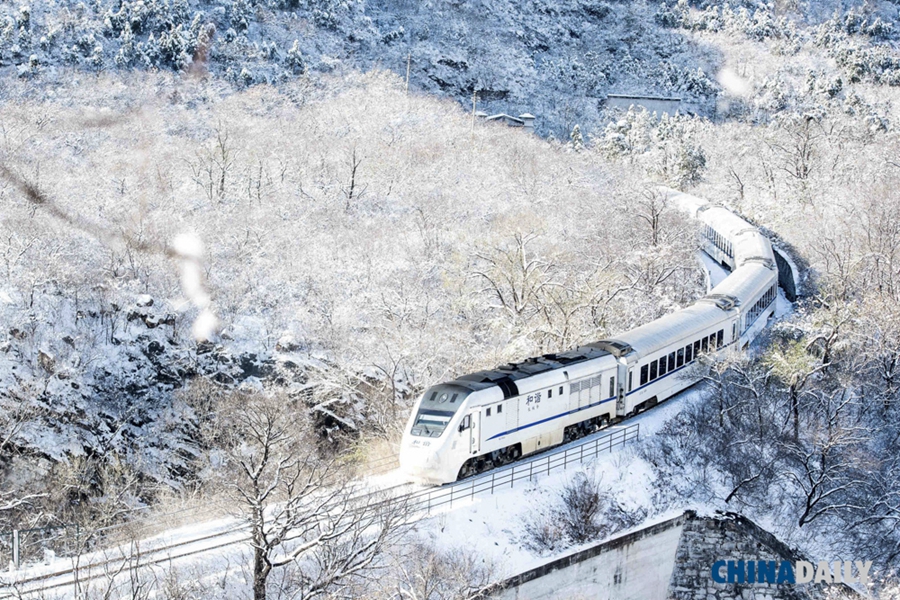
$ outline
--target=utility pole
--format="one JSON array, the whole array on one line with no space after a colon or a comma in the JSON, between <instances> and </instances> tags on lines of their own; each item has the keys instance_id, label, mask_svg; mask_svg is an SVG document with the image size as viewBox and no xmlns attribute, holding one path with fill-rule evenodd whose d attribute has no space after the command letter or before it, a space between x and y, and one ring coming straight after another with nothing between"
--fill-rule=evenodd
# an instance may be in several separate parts
<instances>
[{"instance_id":1,"label":"utility pole","mask_svg":"<svg viewBox=\"0 0 900 600\"><path fill-rule=\"evenodd\" d=\"M410 72L411 58L411 52L409 52L407 58L406 80L406 84L405 91L408 97L409 89Z\"/></svg>"},{"instance_id":2,"label":"utility pole","mask_svg":"<svg viewBox=\"0 0 900 600\"><path fill-rule=\"evenodd\" d=\"M472 139L474 142L474 135L476 115L477 91L473 88L472 103L472 116L471 133Z\"/></svg>"},{"instance_id":3,"label":"utility pole","mask_svg":"<svg viewBox=\"0 0 900 600\"><path fill-rule=\"evenodd\" d=\"M20 568L21 564L20 549L20 530L14 530L12 537L12 564L16 570Z\"/></svg>"}]
</instances>

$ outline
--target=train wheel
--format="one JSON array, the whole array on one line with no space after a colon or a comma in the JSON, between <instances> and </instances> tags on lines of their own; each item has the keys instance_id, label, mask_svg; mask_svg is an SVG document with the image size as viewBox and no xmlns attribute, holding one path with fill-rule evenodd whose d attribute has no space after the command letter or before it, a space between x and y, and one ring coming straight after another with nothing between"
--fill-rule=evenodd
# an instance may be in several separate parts
<instances>
[{"instance_id":1,"label":"train wheel","mask_svg":"<svg viewBox=\"0 0 900 600\"><path fill-rule=\"evenodd\" d=\"M477 472L474 461L472 459L468 459L463 465L460 469L457 479L459 480L464 479L476 474Z\"/></svg>"}]
</instances>

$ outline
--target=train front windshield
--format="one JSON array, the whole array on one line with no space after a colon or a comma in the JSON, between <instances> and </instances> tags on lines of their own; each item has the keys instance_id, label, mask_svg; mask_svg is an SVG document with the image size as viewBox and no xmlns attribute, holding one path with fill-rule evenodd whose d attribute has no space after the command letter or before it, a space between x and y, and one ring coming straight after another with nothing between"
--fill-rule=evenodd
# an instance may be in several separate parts
<instances>
[{"instance_id":1,"label":"train front windshield","mask_svg":"<svg viewBox=\"0 0 900 600\"><path fill-rule=\"evenodd\" d=\"M410 433L414 436L427 437L440 437L456 412L471 391L461 387L447 384L442 384L429 388L424 395Z\"/></svg>"}]
</instances>

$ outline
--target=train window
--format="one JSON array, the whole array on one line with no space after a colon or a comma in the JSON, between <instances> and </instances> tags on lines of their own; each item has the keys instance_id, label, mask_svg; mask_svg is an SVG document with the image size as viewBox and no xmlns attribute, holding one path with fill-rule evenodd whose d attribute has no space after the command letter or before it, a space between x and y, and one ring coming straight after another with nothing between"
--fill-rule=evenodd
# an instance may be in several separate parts
<instances>
[{"instance_id":1,"label":"train window","mask_svg":"<svg viewBox=\"0 0 900 600\"><path fill-rule=\"evenodd\" d=\"M667 373L667 358L668 357L664 356L659 359L659 363L658 372L660 377Z\"/></svg>"},{"instance_id":2,"label":"train window","mask_svg":"<svg viewBox=\"0 0 900 600\"><path fill-rule=\"evenodd\" d=\"M563 386L560 386L559 389L559 395L561 396L563 393Z\"/></svg>"},{"instance_id":3,"label":"train window","mask_svg":"<svg viewBox=\"0 0 900 600\"><path fill-rule=\"evenodd\" d=\"M491 416L491 409L489 406L486 410L486 416L489 417Z\"/></svg>"},{"instance_id":4,"label":"train window","mask_svg":"<svg viewBox=\"0 0 900 600\"><path fill-rule=\"evenodd\" d=\"M680 367L684 365L685 359L685 348L678 348L676 355L676 367Z\"/></svg>"},{"instance_id":5,"label":"train window","mask_svg":"<svg viewBox=\"0 0 900 600\"><path fill-rule=\"evenodd\" d=\"M649 365L642 365L640 373L640 385L645 385L648 381Z\"/></svg>"},{"instance_id":6,"label":"train window","mask_svg":"<svg viewBox=\"0 0 900 600\"><path fill-rule=\"evenodd\" d=\"M724 337L724 330L719 330L716 335L717 339L717 346L720 347L723 345Z\"/></svg>"},{"instance_id":7,"label":"train window","mask_svg":"<svg viewBox=\"0 0 900 600\"><path fill-rule=\"evenodd\" d=\"M657 378L657 361L653 360L650 364L650 369L649 380L652 381Z\"/></svg>"},{"instance_id":8,"label":"train window","mask_svg":"<svg viewBox=\"0 0 900 600\"><path fill-rule=\"evenodd\" d=\"M709 348L708 347L708 337L704 337L701 341L700 348L701 352L707 352Z\"/></svg>"},{"instance_id":9,"label":"train window","mask_svg":"<svg viewBox=\"0 0 900 600\"><path fill-rule=\"evenodd\" d=\"M610 379L609 384L609 395L610 397L615 396L615 378L613 375Z\"/></svg>"},{"instance_id":10,"label":"train window","mask_svg":"<svg viewBox=\"0 0 900 600\"><path fill-rule=\"evenodd\" d=\"M452 412L429 410L420 410L410 431L413 436L424 437L440 437L453 416Z\"/></svg>"},{"instance_id":11,"label":"train window","mask_svg":"<svg viewBox=\"0 0 900 600\"><path fill-rule=\"evenodd\" d=\"M675 352L671 352L668 357L668 361L669 371L673 371L676 368L675 363Z\"/></svg>"},{"instance_id":12,"label":"train window","mask_svg":"<svg viewBox=\"0 0 900 600\"><path fill-rule=\"evenodd\" d=\"M633 377L633 370L629 371L628 389L629 393L632 389Z\"/></svg>"},{"instance_id":13,"label":"train window","mask_svg":"<svg viewBox=\"0 0 900 600\"><path fill-rule=\"evenodd\" d=\"M701 350L701 342L698 340L694 342L693 347L693 358L697 358Z\"/></svg>"},{"instance_id":14,"label":"train window","mask_svg":"<svg viewBox=\"0 0 900 600\"><path fill-rule=\"evenodd\" d=\"M551 398L552 398L553 390L552 388L548 390L548 396L547 394L548 399Z\"/></svg>"},{"instance_id":15,"label":"train window","mask_svg":"<svg viewBox=\"0 0 900 600\"><path fill-rule=\"evenodd\" d=\"M497 408L497 414L501 414L502 412L503 405L498 405Z\"/></svg>"}]
</instances>

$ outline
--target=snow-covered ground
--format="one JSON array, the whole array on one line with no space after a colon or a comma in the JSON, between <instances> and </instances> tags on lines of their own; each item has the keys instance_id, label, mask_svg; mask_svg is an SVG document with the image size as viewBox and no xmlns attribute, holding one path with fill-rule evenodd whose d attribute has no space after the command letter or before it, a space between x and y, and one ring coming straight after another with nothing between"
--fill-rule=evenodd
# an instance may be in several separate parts
<instances>
[{"instance_id":1,"label":"snow-covered ground","mask_svg":"<svg viewBox=\"0 0 900 600\"><path fill-rule=\"evenodd\" d=\"M698 259L706 271L709 279L708 285L708 289L711 289L720 283L729 275L729 271L724 268L721 264L716 261L704 252L698 252Z\"/></svg>"}]
</instances>

